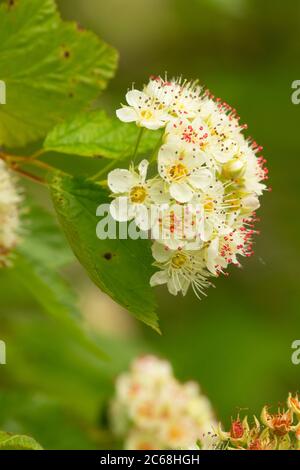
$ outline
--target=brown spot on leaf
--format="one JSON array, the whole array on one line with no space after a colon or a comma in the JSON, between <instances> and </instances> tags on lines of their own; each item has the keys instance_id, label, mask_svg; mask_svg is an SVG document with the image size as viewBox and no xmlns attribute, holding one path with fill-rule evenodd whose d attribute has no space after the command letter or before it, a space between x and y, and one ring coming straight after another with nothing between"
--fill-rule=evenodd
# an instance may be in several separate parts
<instances>
[{"instance_id":1,"label":"brown spot on leaf","mask_svg":"<svg viewBox=\"0 0 300 470\"><path fill-rule=\"evenodd\" d=\"M63 44L61 46L61 55L63 59L69 59L71 56L71 51L69 47L67 45Z\"/></svg>"}]
</instances>

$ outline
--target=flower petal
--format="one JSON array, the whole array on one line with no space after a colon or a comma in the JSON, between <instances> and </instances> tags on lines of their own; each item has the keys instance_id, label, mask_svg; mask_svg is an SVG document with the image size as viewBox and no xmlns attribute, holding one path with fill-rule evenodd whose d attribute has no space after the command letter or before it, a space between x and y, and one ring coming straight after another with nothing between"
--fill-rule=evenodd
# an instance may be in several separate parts
<instances>
[{"instance_id":1,"label":"flower petal","mask_svg":"<svg viewBox=\"0 0 300 470\"><path fill-rule=\"evenodd\" d=\"M185 241L173 238L166 239L168 238L162 238L159 243L163 243L167 249L168 248L170 250L177 251L178 249L182 250L185 246Z\"/></svg>"},{"instance_id":2,"label":"flower petal","mask_svg":"<svg viewBox=\"0 0 300 470\"><path fill-rule=\"evenodd\" d=\"M149 230L151 226L151 220L150 213L146 206L142 204L138 204L140 205L136 205L135 212L135 222L137 226L138 227L142 230L145 231Z\"/></svg>"},{"instance_id":3,"label":"flower petal","mask_svg":"<svg viewBox=\"0 0 300 470\"><path fill-rule=\"evenodd\" d=\"M203 230L202 237L201 237L203 241L209 241L212 236L214 228L213 223L206 219L205 220L203 226Z\"/></svg>"},{"instance_id":4,"label":"flower petal","mask_svg":"<svg viewBox=\"0 0 300 470\"><path fill-rule=\"evenodd\" d=\"M168 166L176 163L177 161L177 153L176 153L178 149L177 145L173 144L166 144L161 147L159 152L158 155L158 164L160 168L161 164L163 166Z\"/></svg>"},{"instance_id":5,"label":"flower petal","mask_svg":"<svg viewBox=\"0 0 300 470\"><path fill-rule=\"evenodd\" d=\"M152 246L152 254L155 260L160 263L163 263L169 260L172 256L172 251L167 248L162 244L157 242L154 242Z\"/></svg>"},{"instance_id":6,"label":"flower petal","mask_svg":"<svg viewBox=\"0 0 300 470\"><path fill-rule=\"evenodd\" d=\"M136 111L132 108L128 106L124 106L116 111L116 114L119 119L124 122L133 122L137 120L138 118Z\"/></svg>"},{"instance_id":7,"label":"flower petal","mask_svg":"<svg viewBox=\"0 0 300 470\"><path fill-rule=\"evenodd\" d=\"M132 214L132 207L129 202L129 199L126 197L118 197L111 202L110 207L110 212L112 216L116 221L121 222L125 222L132 219L133 215Z\"/></svg>"},{"instance_id":8,"label":"flower petal","mask_svg":"<svg viewBox=\"0 0 300 470\"><path fill-rule=\"evenodd\" d=\"M242 205L243 209L250 211L254 211L258 209L259 209L260 205L259 199L255 196L251 195L242 199Z\"/></svg>"},{"instance_id":9,"label":"flower petal","mask_svg":"<svg viewBox=\"0 0 300 470\"><path fill-rule=\"evenodd\" d=\"M181 289L181 286L177 284L179 283L177 282L176 282L175 278L171 277L172 278L169 278L167 285L169 293L175 296L176 296Z\"/></svg>"},{"instance_id":10,"label":"flower petal","mask_svg":"<svg viewBox=\"0 0 300 470\"><path fill-rule=\"evenodd\" d=\"M190 281L188 279L184 278L185 279L182 279L181 283L181 287L182 295L185 296L186 296L187 293L190 285Z\"/></svg>"},{"instance_id":11,"label":"flower petal","mask_svg":"<svg viewBox=\"0 0 300 470\"><path fill-rule=\"evenodd\" d=\"M166 189L166 185L163 180L152 180L148 181L149 185L148 189L148 193L153 202L160 205L162 204L166 204L170 202L170 195L168 191Z\"/></svg>"},{"instance_id":12,"label":"flower petal","mask_svg":"<svg viewBox=\"0 0 300 470\"><path fill-rule=\"evenodd\" d=\"M141 104L139 103L143 103L147 97L143 92L142 92L138 90L135 89L128 91L126 95L126 100L129 105L136 108L137 107Z\"/></svg>"},{"instance_id":13,"label":"flower petal","mask_svg":"<svg viewBox=\"0 0 300 470\"><path fill-rule=\"evenodd\" d=\"M207 250L207 259L206 263L208 269L211 273L216 274L216 269L215 267L217 263L217 259L219 252L219 240L217 236L214 240L212 240Z\"/></svg>"},{"instance_id":14,"label":"flower petal","mask_svg":"<svg viewBox=\"0 0 300 470\"><path fill-rule=\"evenodd\" d=\"M155 286L164 284L168 282L168 275L166 271L165 270L163 271L159 271L152 275L151 279L150 280L150 286L153 287Z\"/></svg>"},{"instance_id":15,"label":"flower petal","mask_svg":"<svg viewBox=\"0 0 300 470\"><path fill-rule=\"evenodd\" d=\"M220 150L214 150L213 153L213 155L216 161L222 164L226 163L233 158L234 155L232 153L228 152L223 152Z\"/></svg>"},{"instance_id":16,"label":"flower petal","mask_svg":"<svg viewBox=\"0 0 300 470\"><path fill-rule=\"evenodd\" d=\"M147 120L143 119L139 121L140 126L144 127L150 130L157 130L165 126L166 123L165 120L156 118L151 119L153 120Z\"/></svg>"},{"instance_id":17,"label":"flower petal","mask_svg":"<svg viewBox=\"0 0 300 470\"><path fill-rule=\"evenodd\" d=\"M170 193L173 198L177 201L183 203L188 202L192 199L193 195L193 192L190 188L186 183L172 183L170 186Z\"/></svg>"},{"instance_id":18,"label":"flower petal","mask_svg":"<svg viewBox=\"0 0 300 470\"><path fill-rule=\"evenodd\" d=\"M148 160L145 159L141 161L138 167L138 170L141 178L141 182L144 183L146 179L148 169L149 165L149 164Z\"/></svg>"},{"instance_id":19,"label":"flower petal","mask_svg":"<svg viewBox=\"0 0 300 470\"><path fill-rule=\"evenodd\" d=\"M108 185L111 191L115 193L127 193L134 183L134 177L133 173L128 170L124 169L115 169L108 174Z\"/></svg>"},{"instance_id":20,"label":"flower petal","mask_svg":"<svg viewBox=\"0 0 300 470\"><path fill-rule=\"evenodd\" d=\"M189 177L188 178L189 181L195 188L204 190L211 184L212 178L212 173L207 169L199 169L194 171L193 171Z\"/></svg>"}]
</instances>

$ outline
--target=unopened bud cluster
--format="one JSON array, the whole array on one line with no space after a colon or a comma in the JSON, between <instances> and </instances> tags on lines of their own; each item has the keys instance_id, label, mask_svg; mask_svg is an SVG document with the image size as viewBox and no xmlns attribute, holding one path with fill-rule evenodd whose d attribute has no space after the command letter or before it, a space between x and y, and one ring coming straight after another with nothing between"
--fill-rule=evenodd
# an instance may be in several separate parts
<instances>
[{"instance_id":1,"label":"unopened bud cluster","mask_svg":"<svg viewBox=\"0 0 300 470\"><path fill-rule=\"evenodd\" d=\"M181 383L174 377L171 366L167 361L151 356L145 356L134 361L131 366L130 371L119 376L116 382L115 396L111 404L110 415L113 432L123 441L125 449L134 450L157 450L190 449L196 441L205 445L205 441L212 431L216 423L210 401L201 393L197 384L193 382Z\"/></svg>"}]
</instances>

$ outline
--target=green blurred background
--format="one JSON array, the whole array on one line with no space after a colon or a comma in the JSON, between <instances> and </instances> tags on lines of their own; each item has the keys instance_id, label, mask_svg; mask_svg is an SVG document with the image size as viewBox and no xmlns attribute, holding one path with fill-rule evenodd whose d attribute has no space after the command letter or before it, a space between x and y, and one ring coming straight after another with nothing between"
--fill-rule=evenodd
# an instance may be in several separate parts
<instances>
[{"instance_id":1,"label":"green blurred background","mask_svg":"<svg viewBox=\"0 0 300 470\"><path fill-rule=\"evenodd\" d=\"M112 113L123 99L127 89L133 81L139 86L152 74L182 75L188 78L197 78L212 91L238 109L242 122L249 124L249 132L263 147L268 163L273 191L265 194L260 212L260 236L256 238L256 255L244 261L242 270L232 269L230 277L219 279L208 297L199 302L191 293L187 298L172 297L163 289L157 291L163 337L159 336L134 320L93 286L76 262L66 273L77 292L87 328L91 328L110 358L106 363L79 344L72 332L47 316L17 281L13 272L1 272L0 338L7 342L7 366L0 366L0 429L34 435L46 448L105 448L114 444L105 429L105 405L112 393L114 376L126 368L135 355L152 352L171 360L178 378L197 380L214 405L220 419L225 423L241 409L248 408L250 413L258 413L263 404L283 402L289 391L298 391L300 382L300 367L291 364L292 342L300 338L299 239L299 137L300 107L291 103L291 83L300 77L300 51L299 47L300 3L295 0L128 0L59 0L59 5L64 18L78 21L82 26L93 30L120 51L120 65L117 75L99 102ZM88 172L86 160L77 159L75 169L68 156L64 163L78 173Z\"/></svg>"}]
</instances>

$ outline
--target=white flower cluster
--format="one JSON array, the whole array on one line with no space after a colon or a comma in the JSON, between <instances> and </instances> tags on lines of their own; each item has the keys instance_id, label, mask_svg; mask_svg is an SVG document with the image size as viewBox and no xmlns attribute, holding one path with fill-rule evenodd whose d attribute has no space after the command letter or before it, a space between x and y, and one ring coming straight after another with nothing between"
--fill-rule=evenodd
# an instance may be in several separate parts
<instances>
[{"instance_id":1,"label":"white flower cluster","mask_svg":"<svg viewBox=\"0 0 300 470\"><path fill-rule=\"evenodd\" d=\"M13 178L6 166L5 162L0 159L0 268L8 265L10 253L14 249L18 242L19 220L19 205L21 198L15 186Z\"/></svg>"},{"instance_id":2,"label":"white flower cluster","mask_svg":"<svg viewBox=\"0 0 300 470\"><path fill-rule=\"evenodd\" d=\"M163 129L159 148L149 160L154 163L153 176L147 179L147 172L152 168L148 160L143 160L136 169L132 163L130 169L115 169L108 174L108 184L114 198L110 207L112 217L119 222L133 220L142 231L149 231L153 244L154 265L161 269L151 277L150 285L167 284L170 293L175 295L180 292L185 295L190 285L198 297L211 284L207 279L220 275L231 263L239 265L238 256L250 256L252 252L253 223L257 220L255 212L260 206L259 199L266 187L263 182L267 177L267 170L264 166L265 161L260 154L262 149L251 139L244 136L243 131L246 126L241 126L235 111L230 106L201 89L197 84L175 80L168 81L159 77L151 79L141 92L132 88L126 95L127 105L116 111L118 118L125 122L135 122L138 127L154 130Z\"/></svg>"},{"instance_id":3,"label":"white flower cluster","mask_svg":"<svg viewBox=\"0 0 300 470\"><path fill-rule=\"evenodd\" d=\"M205 439L210 440L210 436L216 423L211 405L207 398L201 394L198 386L195 382L180 383L175 379L170 364L153 356L146 356L135 360L132 365L130 371L119 376L116 383L116 392L110 408L110 415L113 432L124 441L124 448L130 450L157 450L188 449L194 446L196 442L201 442L205 446Z\"/></svg>"}]
</instances>

